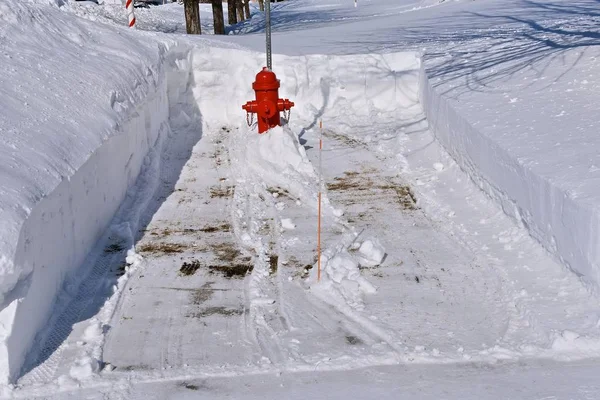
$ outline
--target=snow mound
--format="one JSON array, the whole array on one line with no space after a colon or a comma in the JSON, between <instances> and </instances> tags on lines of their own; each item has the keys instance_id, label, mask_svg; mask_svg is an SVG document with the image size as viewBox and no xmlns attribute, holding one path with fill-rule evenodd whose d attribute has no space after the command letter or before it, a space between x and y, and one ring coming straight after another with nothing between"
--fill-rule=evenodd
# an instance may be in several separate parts
<instances>
[{"instance_id":1,"label":"snow mound","mask_svg":"<svg viewBox=\"0 0 600 400\"><path fill-rule=\"evenodd\" d=\"M386 253L384 248L377 239L366 239L360 246L358 250L360 254L361 264L368 266L375 266L381 264L384 258Z\"/></svg>"},{"instance_id":2,"label":"snow mound","mask_svg":"<svg viewBox=\"0 0 600 400\"><path fill-rule=\"evenodd\" d=\"M370 282L361 275L359 267L359 263L357 259L344 250L332 256L325 254L322 257L322 269L321 280L317 283L311 286L311 290L315 291L321 297L326 297L339 304L345 304L356 310L360 310L364 309L363 294L374 294L377 290ZM316 263L311 270L310 281L316 282L318 265Z\"/></svg>"},{"instance_id":3,"label":"snow mound","mask_svg":"<svg viewBox=\"0 0 600 400\"><path fill-rule=\"evenodd\" d=\"M316 208L318 197L318 178L313 166L307 156L305 148L300 143L298 136L285 124L284 126L276 127L260 135L253 132L248 132L247 137L243 138L247 141L244 157L246 167L259 177L267 186L284 188L292 196L304 203ZM324 194L323 198L324 212L335 216L337 212L330 204L328 199ZM292 226L294 223L285 225L284 229L294 229L285 226Z\"/></svg>"},{"instance_id":4,"label":"snow mound","mask_svg":"<svg viewBox=\"0 0 600 400\"><path fill-rule=\"evenodd\" d=\"M316 180L316 175L313 167L307 156L304 148L300 143L297 135L292 132L287 126L273 128L263 134L259 135L252 133L248 138L248 143L246 152L247 158L252 168L256 168L260 165L265 170L269 170L280 173L272 173L267 177L274 181L277 180L284 184L288 177L292 180Z\"/></svg>"},{"instance_id":5,"label":"snow mound","mask_svg":"<svg viewBox=\"0 0 600 400\"><path fill-rule=\"evenodd\" d=\"M600 356L600 339L596 337L588 337L569 330L565 330L556 335L551 346L553 353L552 355L564 355L570 359L586 358L594 356L596 357Z\"/></svg>"}]
</instances>

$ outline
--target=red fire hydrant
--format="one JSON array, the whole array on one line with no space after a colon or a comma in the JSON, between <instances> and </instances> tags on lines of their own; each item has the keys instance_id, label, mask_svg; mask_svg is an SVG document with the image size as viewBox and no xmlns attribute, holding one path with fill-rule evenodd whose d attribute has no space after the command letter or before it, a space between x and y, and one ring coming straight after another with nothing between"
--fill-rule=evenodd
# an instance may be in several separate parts
<instances>
[{"instance_id":1,"label":"red fire hydrant","mask_svg":"<svg viewBox=\"0 0 600 400\"><path fill-rule=\"evenodd\" d=\"M256 100L247 102L242 108L250 114L256 113L258 117L258 132L262 133L273 127L280 125L280 112L285 111L289 111L295 104L287 99L280 99L278 92L280 83L275 74L266 67L256 75L256 79L252 86L256 95Z\"/></svg>"}]
</instances>

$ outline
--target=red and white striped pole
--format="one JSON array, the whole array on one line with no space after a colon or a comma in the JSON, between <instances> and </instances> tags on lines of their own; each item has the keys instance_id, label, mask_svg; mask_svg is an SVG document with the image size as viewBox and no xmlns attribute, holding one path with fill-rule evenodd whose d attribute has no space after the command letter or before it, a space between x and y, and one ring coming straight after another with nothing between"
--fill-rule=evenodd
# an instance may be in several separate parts
<instances>
[{"instance_id":1,"label":"red and white striped pole","mask_svg":"<svg viewBox=\"0 0 600 400\"><path fill-rule=\"evenodd\" d=\"M133 0L126 0L126 7L129 27L133 27L134 26L136 21L134 13L134 9Z\"/></svg>"}]
</instances>

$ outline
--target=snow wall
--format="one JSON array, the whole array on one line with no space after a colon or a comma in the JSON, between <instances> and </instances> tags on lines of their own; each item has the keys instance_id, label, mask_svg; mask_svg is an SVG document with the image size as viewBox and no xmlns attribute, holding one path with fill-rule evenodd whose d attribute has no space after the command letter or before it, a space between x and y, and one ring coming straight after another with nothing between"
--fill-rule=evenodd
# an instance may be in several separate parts
<instances>
[{"instance_id":1,"label":"snow wall","mask_svg":"<svg viewBox=\"0 0 600 400\"><path fill-rule=\"evenodd\" d=\"M422 61L419 90L421 100L427 119L436 138L477 185L500 205L505 213L527 229L531 235L564 264L596 288L600 282L600 210L597 205L577 198L547 178L536 173L521 162L481 129L474 128L467 117L461 114L459 103L440 93L429 78L426 61Z\"/></svg>"},{"instance_id":2,"label":"snow wall","mask_svg":"<svg viewBox=\"0 0 600 400\"><path fill-rule=\"evenodd\" d=\"M3 77L0 81L0 125L4 139L0 146L0 183L0 382L8 383L17 377L37 333L44 328L51 314L58 294L69 290L63 284L77 279L88 254L105 231L143 166L146 155L160 137L168 133L169 96L175 96L190 78L189 49L180 51L175 42L146 41L123 30L78 19L53 7L17 2L0 3L0 37L7 55L3 62Z\"/></svg>"},{"instance_id":3,"label":"snow wall","mask_svg":"<svg viewBox=\"0 0 600 400\"><path fill-rule=\"evenodd\" d=\"M318 126L318 119L323 118L325 125L339 129L355 129L360 126L370 126L373 119L392 121L401 109L418 107L418 85L420 58L416 52L402 52L377 55L328 56L324 55L295 56L273 55L274 70L281 84L280 97L288 98L297 104L291 109L291 120L293 124L299 121L302 128ZM239 51L237 58L232 58L231 50L212 47L195 51L192 58L195 81L202 85L196 97L203 116L204 130L220 129L223 124L245 124L245 112L241 110L241 105L255 98L251 85L256 75L265 65L264 53ZM243 58L244 62L231 62Z\"/></svg>"}]
</instances>

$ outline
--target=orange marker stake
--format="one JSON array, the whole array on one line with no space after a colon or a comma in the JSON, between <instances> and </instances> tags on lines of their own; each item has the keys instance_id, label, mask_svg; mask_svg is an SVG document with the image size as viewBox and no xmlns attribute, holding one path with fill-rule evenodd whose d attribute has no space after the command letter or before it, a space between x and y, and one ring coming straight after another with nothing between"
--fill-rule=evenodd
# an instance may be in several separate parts
<instances>
[{"instance_id":1,"label":"orange marker stake","mask_svg":"<svg viewBox=\"0 0 600 400\"><path fill-rule=\"evenodd\" d=\"M320 122L320 128L319 151L319 176L318 183L319 187L318 196L318 221L317 244L317 252L318 264L317 277L319 282L321 278L321 201L322 195L321 193L322 189L322 185L321 181L322 177L321 175L322 163L322 138L323 130L322 119Z\"/></svg>"}]
</instances>

